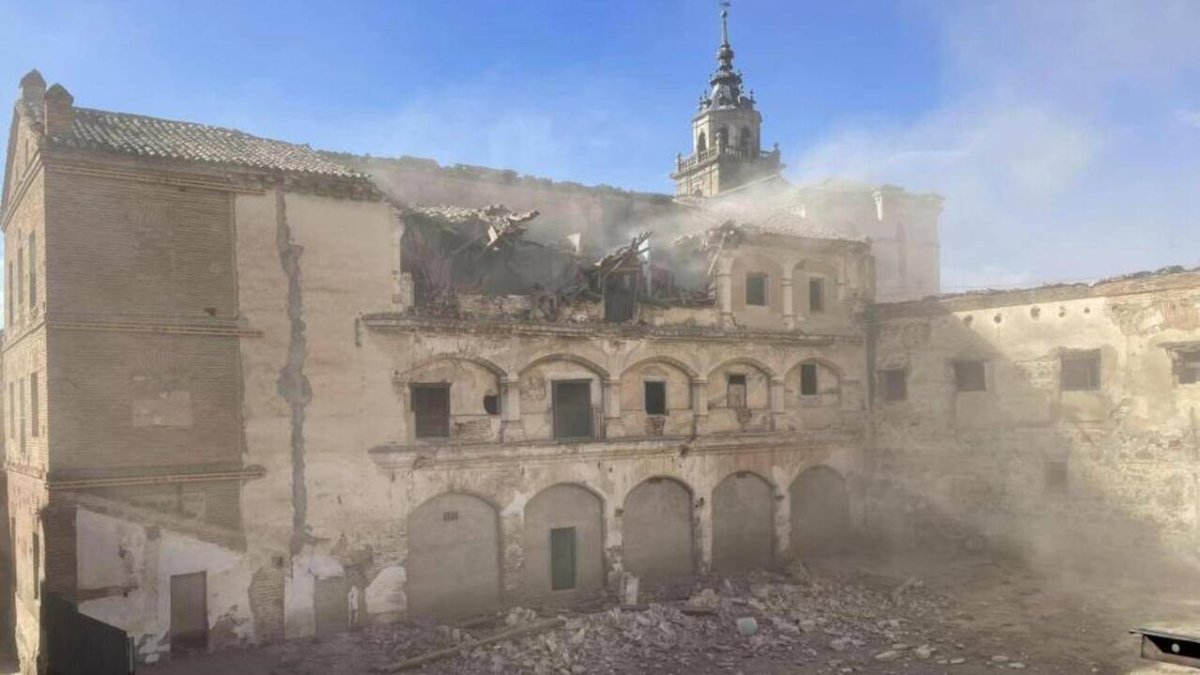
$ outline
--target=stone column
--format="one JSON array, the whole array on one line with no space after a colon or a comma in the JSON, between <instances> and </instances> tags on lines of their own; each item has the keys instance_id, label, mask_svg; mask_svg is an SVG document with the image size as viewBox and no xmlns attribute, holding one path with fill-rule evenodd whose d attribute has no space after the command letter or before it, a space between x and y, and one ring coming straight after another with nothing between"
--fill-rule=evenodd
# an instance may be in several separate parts
<instances>
[{"instance_id":1,"label":"stone column","mask_svg":"<svg viewBox=\"0 0 1200 675\"><path fill-rule=\"evenodd\" d=\"M520 407L520 386L518 377L506 376L501 381L502 398L501 405L501 442L519 441L524 439L524 433Z\"/></svg>"},{"instance_id":2,"label":"stone column","mask_svg":"<svg viewBox=\"0 0 1200 675\"><path fill-rule=\"evenodd\" d=\"M795 317L793 283L793 268L790 266L785 266L780 280L781 286L783 322L784 328L790 330L795 328Z\"/></svg>"},{"instance_id":3,"label":"stone column","mask_svg":"<svg viewBox=\"0 0 1200 675\"><path fill-rule=\"evenodd\" d=\"M620 380L614 379L604 379L603 384L603 395L604 429L605 438L618 438L625 435L621 419L620 398Z\"/></svg>"},{"instance_id":4,"label":"stone column","mask_svg":"<svg viewBox=\"0 0 1200 675\"><path fill-rule=\"evenodd\" d=\"M718 307L720 314L720 324L725 327L731 327L733 323L732 292L732 261L720 260L717 265L717 291Z\"/></svg>"},{"instance_id":5,"label":"stone column","mask_svg":"<svg viewBox=\"0 0 1200 675\"><path fill-rule=\"evenodd\" d=\"M694 417L694 427L693 431L694 435L699 436L706 434L708 429L708 412L707 389L707 380L703 378L696 378L691 381L692 405Z\"/></svg>"},{"instance_id":6,"label":"stone column","mask_svg":"<svg viewBox=\"0 0 1200 675\"><path fill-rule=\"evenodd\" d=\"M776 539L776 551L779 558L789 560L795 557L795 551L792 550L791 541L790 486L780 486L773 495L775 501L774 506L774 528Z\"/></svg>"},{"instance_id":7,"label":"stone column","mask_svg":"<svg viewBox=\"0 0 1200 675\"><path fill-rule=\"evenodd\" d=\"M500 522L502 542L502 589L503 601L510 604L520 599L523 588L523 556L524 514L522 509L506 510L501 513Z\"/></svg>"},{"instance_id":8,"label":"stone column","mask_svg":"<svg viewBox=\"0 0 1200 675\"><path fill-rule=\"evenodd\" d=\"M785 391L784 386L784 378L780 376L773 376L770 381L770 408L772 416L772 428L775 430L782 430L784 426L785 407L784 402Z\"/></svg>"},{"instance_id":9,"label":"stone column","mask_svg":"<svg viewBox=\"0 0 1200 675\"><path fill-rule=\"evenodd\" d=\"M705 495L695 495L694 500L694 527L695 549L698 554L697 567L696 571L700 574L707 574L712 568L712 547L713 530L711 496L711 491Z\"/></svg>"}]
</instances>

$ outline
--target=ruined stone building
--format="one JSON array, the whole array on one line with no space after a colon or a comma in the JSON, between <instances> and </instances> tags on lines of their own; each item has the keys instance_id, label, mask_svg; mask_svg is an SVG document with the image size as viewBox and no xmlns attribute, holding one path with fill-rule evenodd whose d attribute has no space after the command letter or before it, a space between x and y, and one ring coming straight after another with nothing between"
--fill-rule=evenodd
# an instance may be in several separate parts
<instances>
[{"instance_id":1,"label":"ruined stone building","mask_svg":"<svg viewBox=\"0 0 1200 675\"><path fill-rule=\"evenodd\" d=\"M1182 271L1087 285L938 298L937 196L841 183L796 187L782 180L779 150L762 152L762 118L742 88L726 36L709 90L692 125L692 153L676 161L676 197L558 183L496 170L334 154L217 127L77 107L68 91L32 72L22 80L9 138L3 193L6 298L2 394L5 507L0 606L26 673L49 658L48 615L74 612L127 633L138 661L344 630L354 595L360 622L473 615L514 603L569 602L612 587L628 574L650 581L698 572L742 570L821 550L855 532L904 540L946 531L1036 553L1050 548L1059 523L1101 536L1117 521L1173 551L1196 542L1196 405L1200 397L1200 275Z\"/></svg>"}]
</instances>

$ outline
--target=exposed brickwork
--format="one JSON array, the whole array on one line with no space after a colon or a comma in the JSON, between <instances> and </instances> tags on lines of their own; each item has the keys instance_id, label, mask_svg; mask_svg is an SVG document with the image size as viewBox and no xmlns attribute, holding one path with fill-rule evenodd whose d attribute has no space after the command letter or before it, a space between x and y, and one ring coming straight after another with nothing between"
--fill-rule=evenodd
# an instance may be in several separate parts
<instances>
[{"instance_id":1,"label":"exposed brickwork","mask_svg":"<svg viewBox=\"0 0 1200 675\"><path fill-rule=\"evenodd\" d=\"M284 634L284 598L286 567L282 564L277 566L273 563L256 570L252 578L249 591L251 613L254 618L256 638L261 642L274 642L282 639Z\"/></svg>"}]
</instances>

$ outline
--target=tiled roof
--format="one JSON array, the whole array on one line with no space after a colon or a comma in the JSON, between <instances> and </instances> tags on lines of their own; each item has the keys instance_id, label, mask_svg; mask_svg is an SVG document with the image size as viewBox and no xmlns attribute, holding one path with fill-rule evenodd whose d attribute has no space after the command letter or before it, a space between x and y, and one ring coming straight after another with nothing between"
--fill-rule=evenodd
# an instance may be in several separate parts
<instances>
[{"instance_id":1,"label":"tiled roof","mask_svg":"<svg viewBox=\"0 0 1200 675\"><path fill-rule=\"evenodd\" d=\"M339 178L364 178L361 174L305 146L258 137L236 130L124 113L118 113L75 107L71 134L50 138L51 144L82 150L112 152L143 157L199 162ZM35 107L26 108L35 118L40 116Z\"/></svg>"}]
</instances>

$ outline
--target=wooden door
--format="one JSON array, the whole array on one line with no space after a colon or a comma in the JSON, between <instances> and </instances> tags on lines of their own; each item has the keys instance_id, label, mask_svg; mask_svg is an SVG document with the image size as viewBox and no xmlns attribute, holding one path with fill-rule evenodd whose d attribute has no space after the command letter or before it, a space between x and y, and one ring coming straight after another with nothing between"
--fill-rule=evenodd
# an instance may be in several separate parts
<instances>
[{"instance_id":1,"label":"wooden door","mask_svg":"<svg viewBox=\"0 0 1200 675\"><path fill-rule=\"evenodd\" d=\"M208 644L207 604L206 598L206 572L171 576L170 601L170 618L171 652L175 654L207 650Z\"/></svg>"}]
</instances>

